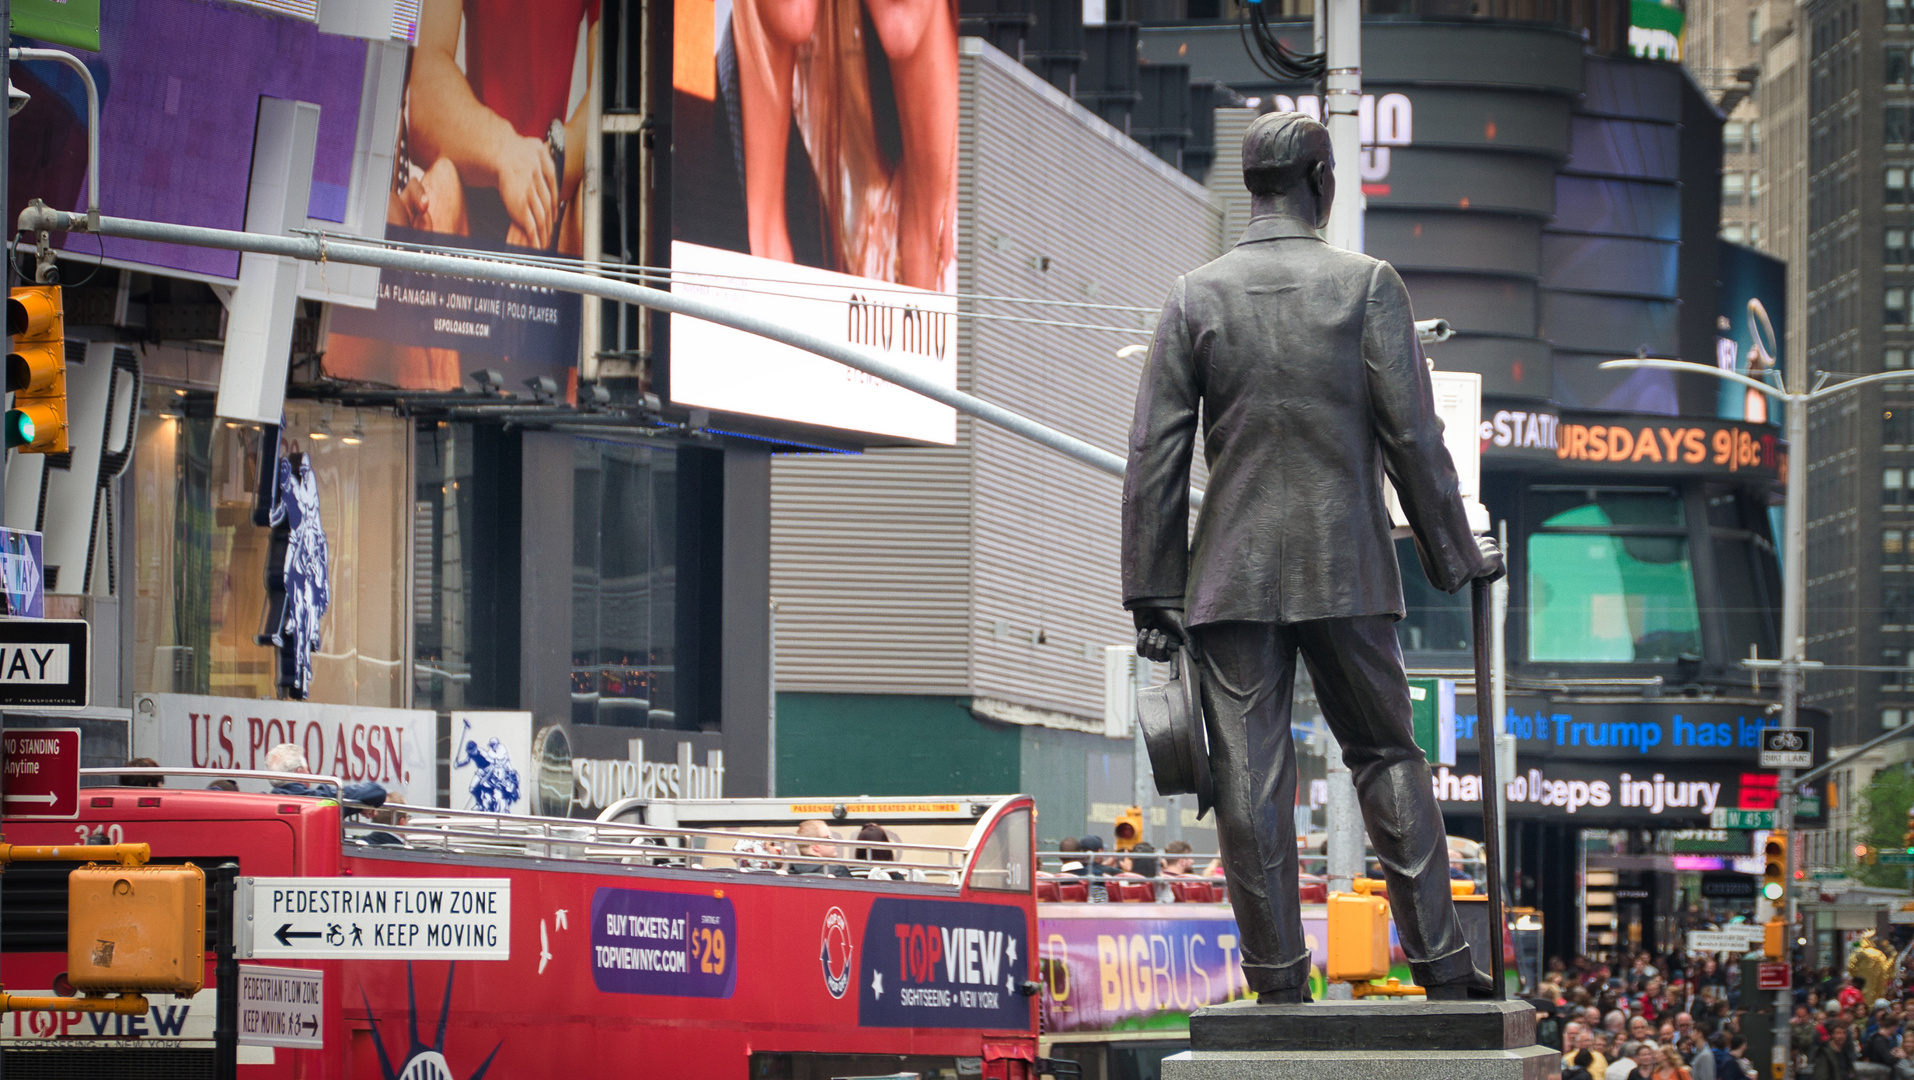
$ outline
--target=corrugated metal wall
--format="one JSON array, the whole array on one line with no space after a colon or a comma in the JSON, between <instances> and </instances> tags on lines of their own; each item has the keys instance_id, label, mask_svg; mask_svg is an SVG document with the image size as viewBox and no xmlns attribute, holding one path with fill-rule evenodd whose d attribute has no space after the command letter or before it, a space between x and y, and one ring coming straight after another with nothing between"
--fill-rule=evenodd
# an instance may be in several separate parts
<instances>
[{"instance_id":1,"label":"corrugated metal wall","mask_svg":"<svg viewBox=\"0 0 1914 1080\"><path fill-rule=\"evenodd\" d=\"M1009 435L961 418L956 448L873 451L859 457L782 457L774 463L772 589L778 604L778 689L854 693L956 693L1101 720L1104 646L1130 639L1117 587L1118 481ZM1219 250L1220 214L1198 186L993 49L964 40L960 174L960 290L965 293L1156 308L1175 276L1214 257ZM1113 356L1124 345L1146 343L1153 314L971 300L967 311L1139 329L1133 334L968 319L961 322L959 384L985 397L1121 453L1143 359Z\"/></svg>"}]
</instances>

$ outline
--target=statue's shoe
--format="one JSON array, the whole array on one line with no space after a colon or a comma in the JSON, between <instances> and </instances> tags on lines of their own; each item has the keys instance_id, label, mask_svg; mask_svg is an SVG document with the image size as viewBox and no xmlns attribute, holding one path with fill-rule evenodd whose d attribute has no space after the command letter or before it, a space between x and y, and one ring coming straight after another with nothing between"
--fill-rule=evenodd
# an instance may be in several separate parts
<instances>
[{"instance_id":1,"label":"statue's shoe","mask_svg":"<svg viewBox=\"0 0 1914 1080\"><path fill-rule=\"evenodd\" d=\"M1309 1004L1313 1000L1306 986L1294 988L1260 992L1258 996L1258 1005L1286 1005Z\"/></svg>"},{"instance_id":2,"label":"statue's shoe","mask_svg":"<svg viewBox=\"0 0 1914 1080\"><path fill-rule=\"evenodd\" d=\"M1432 1001L1491 1000L1496 999L1495 987L1490 977L1478 969L1472 969L1470 977L1464 981L1426 985L1426 999Z\"/></svg>"}]
</instances>

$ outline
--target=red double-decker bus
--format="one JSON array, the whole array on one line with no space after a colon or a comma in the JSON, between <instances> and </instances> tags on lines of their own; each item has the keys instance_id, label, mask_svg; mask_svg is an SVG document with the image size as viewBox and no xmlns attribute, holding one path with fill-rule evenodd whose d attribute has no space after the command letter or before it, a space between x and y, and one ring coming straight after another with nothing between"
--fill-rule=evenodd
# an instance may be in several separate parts
<instances>
[{"instance_id":1,"label":"red double-decker bus","mask_svg":"<svg viewBox=\"0 0 1914 1080\"><path fill-rule=\"evenodd\" d=\"M414 808L375 821L331 799L182 788L87 787L78 821L6 821L9 842L64 845L93 838L150 844L153 862L236 863L244 878L416 879L422 889L474 878L509 880L509 960L368 959L341 922L337 959L258 962L323 971L322 1049L240 1045L238 1076L354 1080L462 1080L643 1075L805 1080L912 1073L951 1080L1032 1080L1036 1054L1036 918L1032 877L1032 801L1026 796L891 799L627 801L594 822ZM212 1076L216 975L209 934L207 988L192 999L151 995L146 1016L38 1012L0 1015L0 1047L14 1076ZM19 863L4 874L4 984L14 993L51 992L66 966L65 876L73 864ZM835 848L798 847L795 826L813 818L834 826ZM890 830L887 842L849 839L870 822ZM209 888L209 923L231 915Z\"/></svg>"}]
</instances>

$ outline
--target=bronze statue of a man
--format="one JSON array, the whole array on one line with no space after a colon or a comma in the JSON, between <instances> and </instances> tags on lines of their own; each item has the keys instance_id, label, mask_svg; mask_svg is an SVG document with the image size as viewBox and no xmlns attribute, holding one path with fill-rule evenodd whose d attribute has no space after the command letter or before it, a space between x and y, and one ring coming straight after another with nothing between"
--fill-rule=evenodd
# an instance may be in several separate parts
<instances>
[{"instance_id":1,"label":"bronze statue of a man","mask_svg":"<svg viewBox=\"0 0 1914 1080\"><path fill-rule=\"evenodd\" d=\"M1370 840L1383 869L1399 936L1416 980L1435 999L1487 996L1490 982L1473 963L1450 896L1444 826L1423 753L1413 739L1409 690L1394 625L1405 610L1381 477L1393 480L1430 582L1450 592L1504 570L1494 542L1471 535L1402 280L1387 263L1322 242L1335 189L1328 130L1300 113L1273 113L1255 120L1243 141L1243 178L1253 197L1251 223L1233 251L1177 280L1164 307L1139 394L1123 500L1123 604L1133 613L1139 654L1160 662L1189 647L1208 724L1219 837L1238 925L1246 982L1264 1003L1304 1002L1310 957L1301 928L1293 812L1297 775L1289 726L1296 654L1302 653L1324 715L1353 774ZM1190 461L1200 434L1209 476L1193 536L1188 531Z\"/></svg>"}]
</instances>

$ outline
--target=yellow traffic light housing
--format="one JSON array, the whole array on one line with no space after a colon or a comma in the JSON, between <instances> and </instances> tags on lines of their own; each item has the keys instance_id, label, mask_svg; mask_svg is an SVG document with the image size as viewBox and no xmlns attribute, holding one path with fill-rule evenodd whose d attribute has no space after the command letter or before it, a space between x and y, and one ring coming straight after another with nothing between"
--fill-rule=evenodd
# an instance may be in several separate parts
<instances>
[{"instance_id":1,"label":"yellow traffic light housing","mask_svg":"<svg viewBox=\"0 0 1914 1080\"><path fill-rule=\"evenodd\" d=\"M1863 844L1856 844L1854 850L1854 854L1857 862L1867 865L1874 865L1878 863L1879 850L1871 845Z\"/></svg>"},{"instance_id":2,"label":"yellow traffic light housing","mask_svg":"<svg viewBox=\"0 0 1914 1080\"><path fill-rule=\"evenodd\" d=\"M205 979L205 876L199 868L189 863L181 865L107 866L89 864L71 872L68 882L68 979L76 989L88 992L162 992L183 995L198 993Z\"/></svg>"},{"instance_id":3,"label":"yellow traffic light housing","mask_svg":"<svg viewBox=\"0 0 1914 1080\"><path fill-rule=\"evenodd\" d=\"M1785 938L1787 926L1786 922L1780 919L1774 919L1764 924L1764 940L1763 953L1766 958L1772 960L1782 959L1786 954Z\"/></svg>"},{"instance_id":4,"label":"yellow traffic light housing","mask_svg":"<svg viewBox=\"0 0 1914 1080\"><path fill-rule=\"evenodd\" d=\"M1762 896L1771 901L1779 901L1785 894L1787 883L1787 838L1779 832L1770 832L1764 847L1764 862Z\"/></svg>"},{"instance_id":5,"label":"yellow traffic light housing","mask_svg":"<svg viewBox=\"0 0 1914 1080\"><path fill-rule=\"evenodd\" d=\"M1120 851L1129 851L1144 839L1144 821L1141 807L1131 806L1117 819L1114 825L1115 850Z\"/></svg>"},{"instance_id":6,"label":"yellow traffic light housing","mask_svg":"<svg viewBox=\"0 0 1914 1080\"><path fill-rule=\"evenodd\" d=\"M1329 981L1360 983L1386 976L1390 971L1389 929L1389 903L1381 894L1383 882L1357 878L1355 893L1331 893L1327 899L1327 954L1326 977Z\"/></svg>"},{"instance_id":7,"label":"yellow traffic light housing","mask_svg":"<svg viewBox=\"0 0 1914 1080\"><path fill-rule=\"evenodd\" d=\"M6 390L13 395L13 406L6 412L5 443L8 448L19 447L26 453L64 453L68 451L65 352L61 288L53 285L35 285L11 289L8 304L8 332L12 339L7 357Z\"/></svg>"}]
</instances>

